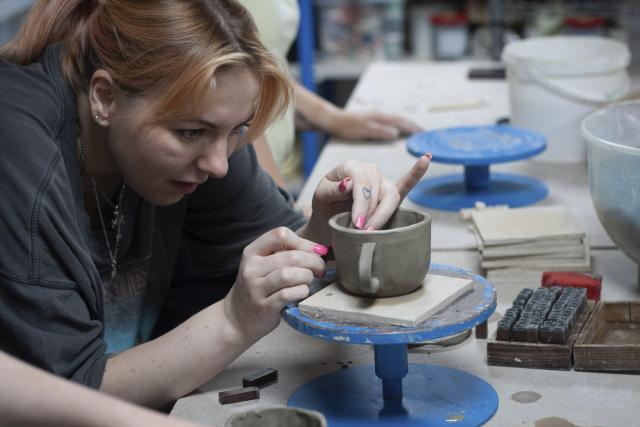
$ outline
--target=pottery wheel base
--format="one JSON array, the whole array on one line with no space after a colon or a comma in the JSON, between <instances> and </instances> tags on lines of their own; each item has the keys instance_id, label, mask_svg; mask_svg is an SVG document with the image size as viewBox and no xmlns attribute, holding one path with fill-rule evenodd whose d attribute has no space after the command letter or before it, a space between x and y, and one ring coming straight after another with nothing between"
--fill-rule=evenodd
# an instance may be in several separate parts
<instances>
[{"instance_id":1,"label":"pottery wheel base","mask_svg":"<svg viewBox=\"0 0 640 427\"><path fill-rule=\"evenodd\" d=\"M401 401L385 400L380 392L382 380L375 375L373 366L361 366L322 376L304 385L294 392L288 402L289 406L320 411L327 419L328 425L334 427L371 425L376 426L476 426L487 422L496 412L498 405L498 396L494 389L485 381L466 372L441 366L410 364L408 374L402 380L403 397Z\"/></svg>"},{"instance_id":2,"label":"pottery wheel base","mask_svg":"<svg viewBox=\"0 0 640 427\"><path fill-rule=\"evenodd\" d=\"M453 211L473 207L478 200L489 206L507 205L513 208L530 205L544 199L548 193L546 185L540 180L530 177L504 173L492 173L490 183L484 188L470 190L466 187L463 175L448 175L425 179L418 183L409 194L409 199L422 206L443 210Z\"/></svg>"}]
</instances>

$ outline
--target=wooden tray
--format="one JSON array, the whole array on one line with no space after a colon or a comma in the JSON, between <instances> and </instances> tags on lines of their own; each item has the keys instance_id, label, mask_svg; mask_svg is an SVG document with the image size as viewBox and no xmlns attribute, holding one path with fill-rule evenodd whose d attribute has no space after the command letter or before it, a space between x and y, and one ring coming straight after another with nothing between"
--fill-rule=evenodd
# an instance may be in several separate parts
<instances>
[{"instance_id":1,"label":"wooden tray","mask_svg":"<svg viewBox=\"0 0 640 427\"><path fill-rule=\"evenodd\" d=\"M487 364L493 366L503 366L527 368L542 369L570 370L572 366L572 347L595 305L595 301L589 300L587 306L580 315L566 343L562 344L531 343L525 342L495 340L495 333L491 339L487 340Z\"/></svg>"},{"instance_id":2,"label":"wooden tray","mask_svg":"<svg viewBox=\"0 0 640 427\"><path fill-rule=\"evenodd\" d=\"M574 346L575 369L582 371L611 371L640 372L640 301L608 302L600 302L596 306L592 315L582 330Z\"/></svg>"}]
</instances>

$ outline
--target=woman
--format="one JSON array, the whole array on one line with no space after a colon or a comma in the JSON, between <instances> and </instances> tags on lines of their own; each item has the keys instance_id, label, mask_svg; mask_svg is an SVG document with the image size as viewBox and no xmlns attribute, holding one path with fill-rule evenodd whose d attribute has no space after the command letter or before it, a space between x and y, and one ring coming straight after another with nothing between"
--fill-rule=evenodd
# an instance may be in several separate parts
<instances>
[{"instance_id":1,"label":"woman","mask_svg":"<svg viewBox=\"0 0 640 427\"><path fill-rule=\"evenodd\" d=\"M0 221L6 233L0 252L0 349L46 370L142 405L158 407L186 394L211 378L254 342L277 326L283 306L306 297L312 276L323 276L328 232L327 219L335 213L350 208L357 228L379 228L428 167L429 157L424 155L397 186L382 177L374 166L349 160L330 171L315 192L312 217L306 224L259 166L249 141L262 134L269 122L286 108L290 97L289 81L257 39L253 22L243 7L231 0L98 1L47 0L36 3L17 38L0 52L0 140L4 149L0 164L0 189L6 198L0 206ZM148 341L169 285L188 281L205 284L222 298L158 338Z\"/></svg>"}]
</instances>

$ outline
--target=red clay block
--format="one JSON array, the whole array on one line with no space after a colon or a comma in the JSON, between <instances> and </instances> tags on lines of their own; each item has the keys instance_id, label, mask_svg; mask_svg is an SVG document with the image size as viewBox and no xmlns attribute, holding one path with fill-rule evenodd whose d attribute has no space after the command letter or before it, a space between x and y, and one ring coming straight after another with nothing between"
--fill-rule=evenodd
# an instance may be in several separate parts
<instances>
[{"instance_id":1,"label":"red clay block","mask_svg":"<svg viewBox=\"0 0 640 427\"><path fill-rule=\"evenodd\" d=\"M542 276L542 287L546 287L557 286L564 287L587 288L587 298L592 300L599 301L600 299L602 283L602 276L598 274L593 274L573 272L544 272Z\"/></svg>"},{"instance_id":2,"label":"red clay block","mask_svg":"<svg viewBox=\"0 0 640 427\"><path fill-rule=\"evenodd\" d=\"M219 393L219 400L220 404L224 405L225 404L241 402L250 400L259 399L259 392L258 388L254 387L248 387L246 388L236 389L224 391Z\"/></svg>"}]
</instances>

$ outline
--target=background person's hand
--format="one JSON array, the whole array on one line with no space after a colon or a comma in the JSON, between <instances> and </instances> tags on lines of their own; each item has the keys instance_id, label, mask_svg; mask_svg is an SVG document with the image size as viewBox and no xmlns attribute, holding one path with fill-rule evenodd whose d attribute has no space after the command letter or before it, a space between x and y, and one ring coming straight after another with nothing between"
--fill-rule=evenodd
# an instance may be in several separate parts
<instances>
[{"instance_id":1,"label":"background person's hand","mask_svg":"<svg viewBox=\"0 0 640 427\"><path fill-rule=\"evenodd\" d=\"M282 309L287 305L305 298L309 292L309 286L314 276L323 277L325 273L325 264L321 256L326 255L328 248L300 237L286 227L280 227L266 233L247 246L244 250L235 284L225 299L225 314L237 331L247 339L258 339L278 326Z\"/></svg>"},{"instance_id":2,"label":"background person's hand","mask_svg":"<svg viewBox=\"0 0 640 427\"><path fill-rule=\"evenodd\" d=\"M388 141L397 139L403 136L409 135L422 130L419 126L408 119L401 116L377 112L351 112L339 109L332 115L332 119L328 124L328 130L331 136L346 140L353 140Z\"/></svg>"},{"instance_id":3,"label":"background person's hand","mask_svg":"<svg viewBox=\"0 0 640 427\"><path fill-rule=\"evenodd\" d=\"M353 225L359 229L377 229L383 226L399 206L408 193L420 180L426 172L430 164L431 154L426 154L417 160L409 172L395 184L381 174L375 165L352 160L341 163L327 174L318 185L313 197L311 217L305 231L318 241L327 242L330 237L330 229L327 221L335 214L351 210Z\"/></svg>"},{"instance_id":4,"label":"background person's hand","mask_svg":"<svg viewBox=\"0 0 640 427\"><path fill-rule=\"evenodd\" d=\"M301 85L297 83L294 84L296 123L297 130L318 130L326 133L332 137L352 141L391 141L422 130L420 126L408 119L397 115L371 111L365 112L352 112L339 107L311 92Z\"/></svg>"}]
</instances>

